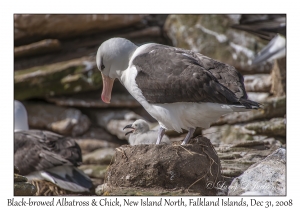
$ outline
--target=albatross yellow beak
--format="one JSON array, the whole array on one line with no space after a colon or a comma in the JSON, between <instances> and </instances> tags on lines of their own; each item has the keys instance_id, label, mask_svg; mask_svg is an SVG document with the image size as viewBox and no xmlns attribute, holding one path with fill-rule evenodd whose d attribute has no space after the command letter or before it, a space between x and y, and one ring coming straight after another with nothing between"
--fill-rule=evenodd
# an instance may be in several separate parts
<instances>
[{"instance_id":1,"label":"albatross yellow beak","mask_svg":"<svg viewBox=\"0 0 300 210\"><path fill-rule=\"evenodd\" d=\"M114 79L111 78L101 73L102 74L103 88L101 96L103 102L108 103L110 103L111 97L112 88L113 88Z\"/></svg>"}]
</instances>

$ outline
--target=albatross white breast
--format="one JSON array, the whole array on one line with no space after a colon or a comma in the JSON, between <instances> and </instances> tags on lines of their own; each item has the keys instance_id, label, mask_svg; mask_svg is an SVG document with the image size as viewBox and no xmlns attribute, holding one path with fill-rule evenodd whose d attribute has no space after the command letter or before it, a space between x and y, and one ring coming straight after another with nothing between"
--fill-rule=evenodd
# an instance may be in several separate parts
<instances>
[{"instance_id":1,"label":"albatross white breast","mask_svg":"<svg viewBox=\"0 0 300 210\"><path fill-rule=\"evenodd\" d=\"M96 58L97 65L102 74L103 82L103 89L101 97L104 102L109 103L110 101L113 84L115 78L119 79L129 92L145 109L149 114L159 122L160 128L157 140L158 145L163 137L165 129L172 129L181 133L183 128L189 131L182 144L188 143L196 127L207 128L222 115L237 111L244 111L259 108L259 104L253 101L247 99L247 94L245 90L243 78L241 74L233 67L223 63L214 60L201 54L191 51L159 44L150 43L138 47L128 40L121 38L113 38L102 43L98 50Z\"/></svg>"}]
</instances>

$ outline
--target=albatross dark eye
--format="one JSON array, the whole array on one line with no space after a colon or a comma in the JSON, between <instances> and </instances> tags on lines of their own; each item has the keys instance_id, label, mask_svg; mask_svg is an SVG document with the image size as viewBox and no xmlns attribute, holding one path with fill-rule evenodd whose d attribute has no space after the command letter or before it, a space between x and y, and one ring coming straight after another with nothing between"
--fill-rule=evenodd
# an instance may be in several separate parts
<instances>
[{"instance_id":1,"label":"albatross dark eye","mask_svg":"<svg viewBox=\"0 0 300 210\"><path fill-rule=\"evenodd\" d=\"M101 68L102 71L105 67L102 63Z\"/></svg>"}]
</instances>

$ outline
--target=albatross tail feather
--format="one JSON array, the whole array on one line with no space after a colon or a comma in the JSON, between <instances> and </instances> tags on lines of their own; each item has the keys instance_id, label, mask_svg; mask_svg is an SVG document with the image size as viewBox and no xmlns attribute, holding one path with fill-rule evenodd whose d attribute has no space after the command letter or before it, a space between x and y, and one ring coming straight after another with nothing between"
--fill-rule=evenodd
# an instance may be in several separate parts
<instances>
[{"instance_id":1,"label":"albatross tail feather","mask_svg":"<svg viewBox=\"0 0 300 210\"><path fill-rule=\"evenodd\" d=\"M41 178L49 181L55 184L61 188L69 191L76 192L89 192L90 188L93 186L92 182L88 176L84 174L84 173L75 167L71 166L59 166L53 168L42 171L32 173L25 176L30 180L41 180Z\"/></svg>"},{"instance_id":2,"label":"albatross tail feather","mask_svg":"<svg viewBox=\"0 0 300 210\"><path fill-rule=\"evenodd\" d=\"M262 108L262 104L258 103L254 101L248 100L250 99L245 99L241 98L240 100L239 98L239 102L247 108L245 109L257 109Z\"/></svg>"},{"instance_id":3,"label":"albatross tail feather","mask_svg":"<svg viewBox=\"0 0 300 210\"><path fill-rule=\"evenodd\" d=\"M64 189L74 192L89 192L89 189L93 186L92 182L88 176L86 175L81 171L74 167L71 167L61 166L59 167L55 167L58 169L54 169L46 170L45 172L50 175L58 186Z\"/></svg>"}]
</instances>

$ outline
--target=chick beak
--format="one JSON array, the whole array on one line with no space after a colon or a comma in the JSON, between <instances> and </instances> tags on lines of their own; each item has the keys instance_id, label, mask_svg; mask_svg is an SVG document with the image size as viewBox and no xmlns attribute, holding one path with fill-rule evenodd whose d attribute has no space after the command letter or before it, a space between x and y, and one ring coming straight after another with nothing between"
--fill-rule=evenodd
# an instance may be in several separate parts
<instances>
[{"instance_id":1,"label":"chick beak","mask_svg":"<svg viewBox=\"0 0 300 210\"><path fill-rule=\"evenodd\" d=\"M124 130L125 129L129 129L127 128L131 129L132 129L132 130L126 133L125 132L125 136L129 134L134 132L134 127L133 129L132 124L128 124L130 125L126 125L123 129Z\"/></svg>"}]
</instances>

